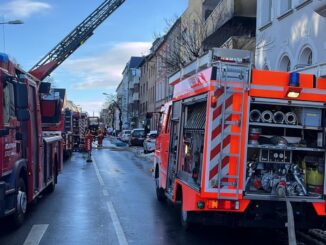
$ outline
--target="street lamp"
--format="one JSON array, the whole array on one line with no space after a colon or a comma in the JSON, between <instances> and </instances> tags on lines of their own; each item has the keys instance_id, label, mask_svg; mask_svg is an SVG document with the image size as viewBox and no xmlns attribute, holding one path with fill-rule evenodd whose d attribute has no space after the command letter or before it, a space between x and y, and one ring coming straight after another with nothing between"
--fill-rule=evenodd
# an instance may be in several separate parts
<instances>
[{"instance_id":1,"label":"street lamp","mask_svg":"<svg viewBox=\"0 0 326 245\"><path fill-rule=\"evenodd\" d=\"M4 27L6 24L11 25L16 25L25 23L21 20L18 20L4 21L4 16L2 22L0 22L0 26L1 24L3 28L2 27L3 33L3 49L4 53L6 51L5 42L5 27Z\"/></svg>"},{"instance_id":2,"label":"street lamp","mask_svg":"<svg viewBox=\"0 0 326 245\"><path fill-rule=\"evenodd\" d=\"M10 24L15 25L19 24L23 24L25 23L21 20L10 20L12 21L8 21L4 22L5 21L1 22L0 23L0 24L4 25L5 24Z\"/></svg>"}]
</instances>

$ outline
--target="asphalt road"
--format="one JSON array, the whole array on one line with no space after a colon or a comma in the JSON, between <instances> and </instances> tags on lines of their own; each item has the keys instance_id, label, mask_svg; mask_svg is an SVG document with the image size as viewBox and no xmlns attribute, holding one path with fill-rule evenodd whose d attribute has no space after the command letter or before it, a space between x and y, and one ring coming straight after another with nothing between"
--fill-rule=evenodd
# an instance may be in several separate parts
<instances>
[{"instance_id":1,"label":"asphalt road","mask_svg":"<svg viewBox=\"0 0 326 245\"><path fill-rule=\"evenodd\" d=\"M107 244L111 245L136 244L221 244L281 244L275 231L265 231L254 229L229 229L218 227L200 226L190 232L183 231L179 223L179 214L177 209L167 204L160 204L156 199L154 185L150 170L152 166L150 162L140 158L126 148L118 148L106 141L103 149L93 151L93 163L86 163L86 156L80 153L75 153L71 159L65 163L64 170L59 177L55 192L51 194L45 194L31 207L24 225L19 230L11 230L7 225L7 221L3 220L0 224L0 245L32 245L36 244L47 245L88 245Z\"/></svg>"}]
</instances>

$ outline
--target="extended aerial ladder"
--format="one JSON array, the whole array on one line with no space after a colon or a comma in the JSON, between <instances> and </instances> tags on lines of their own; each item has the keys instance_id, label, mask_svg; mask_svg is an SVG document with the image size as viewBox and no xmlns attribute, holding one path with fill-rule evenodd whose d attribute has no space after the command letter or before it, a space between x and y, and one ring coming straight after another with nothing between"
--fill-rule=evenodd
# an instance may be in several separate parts
<instances>
[{"instance_id":1,"label":"extended aerial ladder","mask_svg":"<svg viewBox=\"0 0 326 245\"><path fill-rule=\"evenodd\" d=\"M48 53L29 71L30 74L42 81L54 70L62 63L75 51L89 38L93 35L95 29L102 23L119 7L126 1L124 0L106 0L96 9L83 21L70 33L60 42Z\"/></svg>"}]
</instances>

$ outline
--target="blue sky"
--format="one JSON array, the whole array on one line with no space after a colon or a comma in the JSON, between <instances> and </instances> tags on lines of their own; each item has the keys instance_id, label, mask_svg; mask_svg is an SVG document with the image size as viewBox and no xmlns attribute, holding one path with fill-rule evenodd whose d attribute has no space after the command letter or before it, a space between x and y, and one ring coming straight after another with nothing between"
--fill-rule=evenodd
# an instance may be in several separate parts
<instances>
[{"instance_id":1,"label":"blue sky","mask_svg":"<svg viewBox=\"0 0 326 245\"><path fill-rule=\"evenodd\" d=\"M121 78L121 73L130 56L137 56L146 54L154 38L154 33L163 33L166 28L166 19L171 19L182 14L188 5L188 0L126 0L124 4L114 13L96 30L94 35L51 74L56 87L63 87L67 89L68 99L73 101L91 114L99 111L105 99L102 93L113 93ZM27 71L35 64L98 6L104 1L102 0L0 0L0 21L6 20L20 19L24 21L24 25L5 25L1 27L0 52L6 52Z\"/></svg>"}]
</instances>

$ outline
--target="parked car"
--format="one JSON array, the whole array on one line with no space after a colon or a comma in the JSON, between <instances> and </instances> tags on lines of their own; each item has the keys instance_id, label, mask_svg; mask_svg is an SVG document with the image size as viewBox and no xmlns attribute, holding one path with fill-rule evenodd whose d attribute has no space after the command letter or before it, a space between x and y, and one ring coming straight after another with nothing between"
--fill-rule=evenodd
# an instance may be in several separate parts
<instances>
[{"instance_id":1,"label":"parked car","mask_svg":"<svg viewBox=\"0 0 326 245\"><path fill-rule=\"evenodd\" d=\"M144 151L145 154L150 152L154 152L155 151L155 147L157 135L157 131L150 131L145 140L144 141L143 145Z\"/></svg>"},{"instance_id":2,"label":"parked car","mask_svg":"<svg viewBox=\"0 0 326 245\"><path fill-rule=\"evenodd\" d=\"M117 133L115 130L114 134L117 138L118 140L122 140L122 132Z\"/></svg>"},{"instance_id":3,"label":"parked car","mask_svg":"<svg viewBox=\"0 0 326 245\"><path fill-rule=\"evenodd\" d=\"M131 134L129 140L129 146L142 146L144 141L144 129L142 128L136 128L131 131Z\"/></svg>"},{"instance_id":4,"label":"parked car","mask_svg":"<svg viewBox=\"0 0 326 245\"><path fill-rule=\"evenodd\" d=\"M123 130L122 133L121 137L121 141L126 142L128 142L131 134L131 130Z\"/></svg>"}]
</instances>

